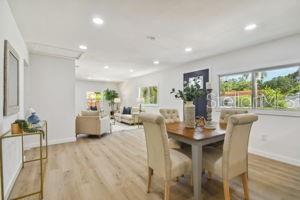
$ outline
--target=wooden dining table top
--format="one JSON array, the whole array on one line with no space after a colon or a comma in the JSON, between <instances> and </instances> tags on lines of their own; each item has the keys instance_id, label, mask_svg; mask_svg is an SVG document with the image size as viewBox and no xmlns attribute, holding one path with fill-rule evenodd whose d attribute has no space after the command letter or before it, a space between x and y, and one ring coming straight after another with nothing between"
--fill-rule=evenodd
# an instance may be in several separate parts
<instances>
[{"instance_id":1,"label":"wooden dining table top","mask_svg":"<svg viewBox=\"0 0 300 200\"><path fill-rule=\"evenodd\" d=\"M206 129L202 127L190 128L185 127L185 126L184 122L177 122L173 123L170 123L166 124L166 127L168 134L172 134L183 137L187 139L199 141L202 140L210 139L211 138L220 136L224 136L226 131L226 127L227 125L223 123L217 123L216 125L216 129L214 130Z\"/></svg>"}]
</instances>

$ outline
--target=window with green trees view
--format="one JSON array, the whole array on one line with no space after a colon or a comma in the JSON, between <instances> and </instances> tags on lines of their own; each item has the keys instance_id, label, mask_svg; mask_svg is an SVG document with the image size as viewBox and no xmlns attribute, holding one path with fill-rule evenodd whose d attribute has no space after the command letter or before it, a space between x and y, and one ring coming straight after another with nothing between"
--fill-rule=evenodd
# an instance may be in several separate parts
<instances>
[{"instance_id":1,"label":"window with green trees view","mask_svg":"<svg viewBox=\"0 0 300 200\"><path fill-rule=\"evenodd\" d=\"M252 107L252 74L250 73L242 73L240 74L228 75L220 77L220 100L221 106L238 107Z\"/></svg>"},{"instance_id":2,"label":"window with green trees view","mask_svg":"<svg viewBox=\"0 0 300 200\"><path fill-rule=\"evenodd\" d=\"M289 65L289 66L269 68L270 69L255 70L255 71L237 74L220 76L220 106L233 107L239 107L263 109L288 110L300 110L300 65Z\"/></svg>"},{"instance_id":3,"label":"window with green trees view","mask_svg":"<svg viewBox=\"0 0 300 200\"><path fill-rule=\"evenodd\" d=\"M143 87L139 88L139 96L140 98L144 98L144 104L153 105L157 105L158 103L158 87L156 86L150 86L146 87Z\"/></svg>"}]
</instances>

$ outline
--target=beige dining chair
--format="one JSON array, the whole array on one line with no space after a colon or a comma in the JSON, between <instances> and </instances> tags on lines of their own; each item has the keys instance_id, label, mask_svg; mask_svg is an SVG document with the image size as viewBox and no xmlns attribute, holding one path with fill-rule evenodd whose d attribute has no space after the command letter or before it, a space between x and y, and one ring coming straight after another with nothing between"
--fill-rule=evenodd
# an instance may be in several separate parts
<instances>
[{"instance_id":1,"label":"beige dining chair","mask_svg":"<svg viewBox=\"0 0 300 200\"><path fill-rule=\"evenodd\" d=\"M225 109L221 109L220 114L219 123L222 123L227 124L228 122L229 117L236 114L241 114L248 113L248 111L244 109L239 109L233 108L231 109L227 108ZM214 144L208 145L211 146L222 149L223 147L223 142L225 141L222 141L218 142Z\"/></svg>"},{"instance_id":2,"label":"beige dining chair","mask_svg":"<svg viewBox=\"0 0 300 200\"><path fill-rule=\"evenodd\" d=\"M162 108L160 109L159 110L159 111L164 118L166 123L169 123L180 122L180 120L179 113L177 109L168 109Z\"/></svg>"},{"instance_id":3,"label":"beige dining chair","mask_svg":"<svg viewBox=\"0 0 300 200\"><path fill-rule=\"evenodd\" d=\"M165 123L171 123L180 122L180 120L179 113L177 109L170 109L163 108L159 109L160 114L164 117L165 121ZM171 138L168 139L169 145L169 147L173 149L179 149L181 148L181 144L177 141Z\"/></svg>"},{"instance_id":4,"label":"beige dining chair","mask_svg":"<svg viewBox=\"0 0 300 200\"><path fill-rule=\"evenodd\" d=\"M148 175L148 187L147 192L150 192L151 185L151 181L153 173L163 178L165 182L165 191L164 200L170 200L170 185L172 180L183 175L191 172L191 159L184 154L178 151L169 148L168 139L164 118L161 115L148 113L141 113L140 118L143 123L145 135L147 151Z\"/></svg>"},{"instance_id":5,"label":"beige dining chair","mask_svg":"<svg viewBox=\"0 0 300 200\"><path fill-rule=\"evenodd\" d=\"M248 111L244 109L237 109L233 108L235 109L221 109L220 114L219 122L222 123L228 123L228 120L230 116L237 114L241 114L248 113Z\"/></svg>"},{"instance_id":6,"label":"beige dining chair","mask_svg":"<svg viewBox=\"0 0 300 200\"><path fill-rule=\"evenodd\" d=\"M257 121L258 117L254 114L236 114L238 115L233 115L229 118L223 147L223 151L217 148L210 147L203 150L203 169L207 170L210 176L211 173L215 174L223 179L223 183L225 200L230 200L229 182L233 177L241 176L244 190L245 199L249 199L248 182L248 149L249 137L251 129L253 122Z\"/></svg>"}]
</instances>

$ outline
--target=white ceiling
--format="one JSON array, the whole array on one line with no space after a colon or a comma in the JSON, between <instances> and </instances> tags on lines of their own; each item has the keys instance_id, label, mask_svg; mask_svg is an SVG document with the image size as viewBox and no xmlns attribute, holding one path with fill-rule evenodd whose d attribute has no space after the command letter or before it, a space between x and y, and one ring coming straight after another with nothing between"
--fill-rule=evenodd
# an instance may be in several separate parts
<instances>
[{"instance_id":1,"label":"white ceiling","mask_svg":"<svg viewBox=\"0 0 300 200\"><path fill-rule=\"evenodd\" d=\"M271 40L298 33L300 32L300 0L62 0L10 0L9 2L20 29L27 43L44 46L57 47L75 52L82 52L77 48L81 44L88 45L88 50L82 54L77 63L76 73L77 79L85 79L89 77L99 80L121 81L133 77L164 69L168 67L175 67L194 60ZM244 26L251 23L257 23L258 29L248 32L243 31ZM102 26L97 26L91 22L94 16L100 16L105 22ZM187 46L192 47L194 51L187 53L183 50ZM160 65L153 65L153 60L160 60ZM145 39L148 36L155 36L156 40ZM109 65L110 69L103 69L105 65ZM133 73L128 71L134 69Z\"/></svg>"}]
</instances>

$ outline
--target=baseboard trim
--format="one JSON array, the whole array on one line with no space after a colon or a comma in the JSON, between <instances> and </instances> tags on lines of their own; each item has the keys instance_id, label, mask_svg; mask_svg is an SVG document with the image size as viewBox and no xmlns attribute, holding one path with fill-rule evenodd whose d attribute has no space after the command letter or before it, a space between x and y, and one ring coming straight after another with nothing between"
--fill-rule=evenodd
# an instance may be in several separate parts
<instances>
[{"instance_id":1,"label":"baseboard trim","mask_svg":"<svg viewBox=\"0 0 300 200\"><path fill-rule=\"evenodd\" d=\"M65 138L54 140L50 140L48 141L48 145L52 145L65 143L74 142L76 141L76 137L68 137L70 138ZM39 147L39 143L34 143L26 145L25 149L27 150L28 149L32 148Z\"/></svg>"},{"instance_id":2,"label":"baseboard trim","mask_svg":"<svg viewBox=\"0 0 300 200\"><path fill-rule=\"evenodd\" d=\"M18 178L19 175L21 171L22 167L22 162L23 161L19 162L18 167L15 173L9 182L8 187L5 189L4 194L4 200L7 200L12 190L17 178Z\"/></svg>"},{"instance_id":3,"label":"baseboard trim","mask_svg":"<svg viewBox=\"0 0 300 200\"><path fill-rule=\"evenodd\" d=\"M249 149L249 153L264 157L274 160L278 161L292 165L300 167L300 161L298 160L287 157L274 154L259 150L251 148Z\"/></svg>"}]
</instances>

